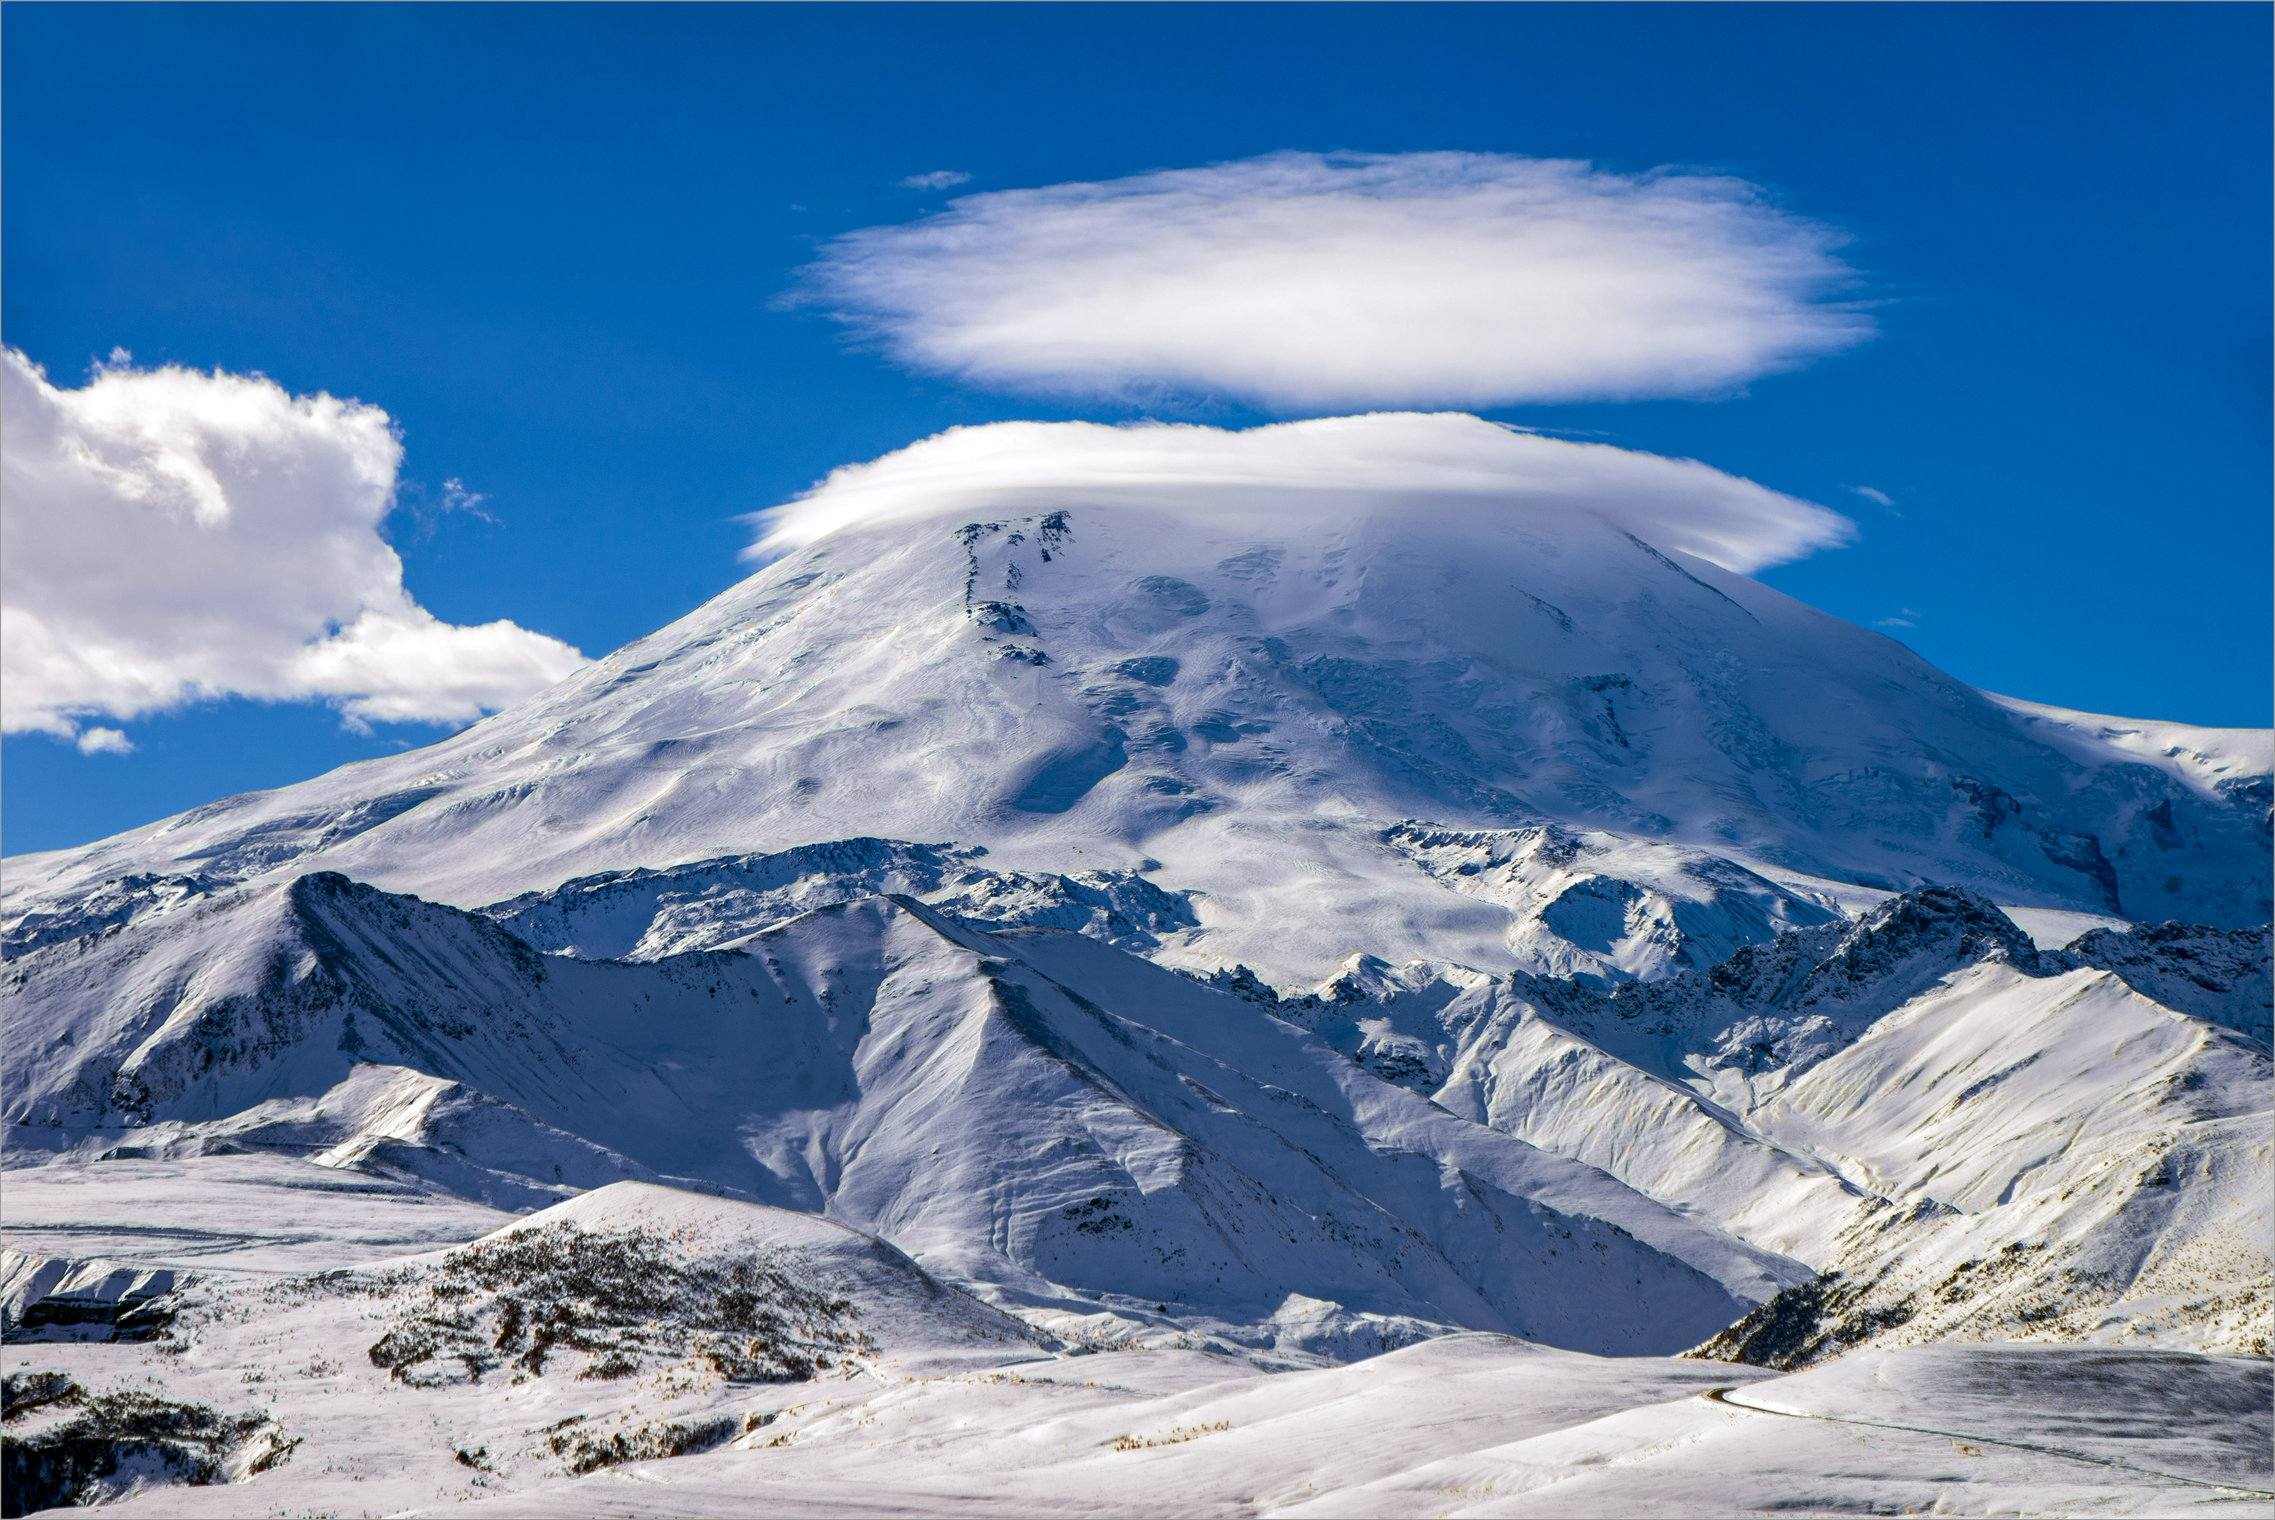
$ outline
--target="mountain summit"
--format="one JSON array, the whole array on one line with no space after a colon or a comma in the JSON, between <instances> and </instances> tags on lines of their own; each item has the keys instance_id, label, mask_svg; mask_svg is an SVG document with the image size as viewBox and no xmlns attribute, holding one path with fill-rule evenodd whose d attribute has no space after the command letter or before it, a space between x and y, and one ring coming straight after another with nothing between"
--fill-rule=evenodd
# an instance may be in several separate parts
<instances>
[{"instance_id":1,"label":"mountain summit","mask_svg":"<svg viewBox=\"0 0 2275 1520\"><path fill-rule=\"evenodd\" d=\"M1771 931L1840 899L1950 882L2018 906L2230 926L2268 918L2269 736L2067 714L1974 691L1889 639L1806 607L1735 571L1828 538L1830 515L1696 465L1514 433L1469 417L1378 416L1252 431L1024 424L964 430L837 476L775 519L765 568L680 621L440 744L273 792L227 799L93 846L10 862L11 918L139 871L219 883L319 867L472 907L599 871L660 867L867 834L983 847L1012 870L1137 872L1193 898L1197 922L1163 949L1167 960L1313 979L1354 951L1536 969L1540 915L1595 876L1654 877L1657 904L1567 902L1551 961L1636 962L1629 919L1748 900ZM1480 888L1545 828L1629 855L1624 873L1546 860ZM1444 832L1505 838L1479 859L1447 860Z\"/></svg>"}]
</instances>

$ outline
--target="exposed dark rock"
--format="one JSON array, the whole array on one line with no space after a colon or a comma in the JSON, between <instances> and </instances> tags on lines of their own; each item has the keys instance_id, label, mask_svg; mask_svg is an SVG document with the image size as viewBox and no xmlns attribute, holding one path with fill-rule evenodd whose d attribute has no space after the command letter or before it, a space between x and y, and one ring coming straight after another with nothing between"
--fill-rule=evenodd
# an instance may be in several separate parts
<instances>
[{"instance_id":1,"label":"exposed dark rock","mask_svg":"<svg viewBox=\"0 0 2275 1520\"><path fill-rule=\"evenodd\" d=\"M11 1423L41 1407L71 1408L72 1416L29 1435L0 1437L0 1515L14 1517L52 1508L96 1504L116 1496L126 1472L136 1484L162 1481L202 1487L269 1470L288 1459L298 1440L286 1439L265 1415L227 1416L206 1405L170 1401L138 1390L89 1393L55 1372L7 1376L6 1402Z\"/></svg>"},{"instance_id":2,"label":"exposed dark rock","mask_svg":"<svg viewBox=\"0 0 2275 1520\"><path fill-rule=\"evenodd\" d=\"M2093 929L2060 951L2040 957L2046 970L2085 966L2110 971L2138 992L2172 1008L2222 1024L2268 1044L2275 1035L2275 996L2271 996L2270 930L2266 927L2224 930L2175 922L2124 929Z\"/></svg>"},{"instance_id":3,"label":"exposed dark rock","mask_svg":"<svg viewBox=\"0 0 2275 1520\"><path fill-rule=\"evenodd\" d=\"M1780 1292L1732 1326L1684 1355L1789 1371L1800 1368L1909 1322L1918 1312L1909 1295L1887 1303L1869 1303L1870 1285L1848 1280L1837 1271Z\"/></svg>"},{"instance_id":4,"label":"exposed dark rock","mask_svg":"<svg viewBox=\"0 0 2275 1520\"><path fill-rule=\"evenodd\" d=\"M372 1293L394 1304L390 1326L369 1349L369 1360L403 1382L422 1387L474 1381L500 1369L543 1375L555 1358L568 1357L582 1380L633 1376L661 1362L700 1361L734 1382L795 1382L873 1348L850 1301L807 1279L788 1257L775 1252L683 1260L658 1234L636 1230L589 1231L561 1224L491 1237L451 1252L433 1267L323 1279L331 1291Z\"/></svg>"}]
</instances>

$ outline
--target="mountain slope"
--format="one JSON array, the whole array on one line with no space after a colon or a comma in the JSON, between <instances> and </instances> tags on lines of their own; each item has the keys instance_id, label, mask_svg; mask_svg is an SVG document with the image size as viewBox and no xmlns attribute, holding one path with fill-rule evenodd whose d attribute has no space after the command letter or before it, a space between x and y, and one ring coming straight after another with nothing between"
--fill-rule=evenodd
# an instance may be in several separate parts
<instances>
[{"instance_id":1,"label":"mountain slope","mask_svg":"<svg viewBox=\"0 0 2275 1520\"><path fill-rule=\"evenodd\" d=\"M1524 975L1470 983L1437 1000L1393 994L1384 1012L1358 1007L1321 1032L1346 1048L1369 1018L1421 1026L1398 1002L1420 1001L1439 1038L1437 1101L1453 1111L1602 1168L1653 1197L1711 1218L1741 1237L1835 1274L1838 1281L1795 1290L1728 1345L1790 1360L1869 1338L1896 1344L1959 1335L2143 1338L2255 1351L2268 1343L2275 1302L2266 1259L2275 1164L2264 935L2159 929L2087 935L2070 951L2042 954L1990 904L1951 888L1894 898L1852 924L1797 930L1709 970L1608 991ZM2185 986L2194 1014L2135 989Z\"/></svg>"},{"instance_id":2,"label":"mountain slope","mask_svg":"<svg viewBox=\"0 0 2275 1520\"><path fill-rule=\"evenodd\" d=\"M272 793L233 798L81 850L9 862L6 902L15 919L133 872L224 882L320 865L471 907L589 875L764 852L857 835L986 846L1012 872L1144 871L1163 886L1199 891L1198 922L1162 951L1187 965L1247 962L1284 981L1314 978L1354 950L1506 968L1529 956L1509 938L1549 903L1465 894L1384 831L1416 818L1459 832L1561 827L1706 853L1777 874L1888 889L1949 881L2019 905L2235 927L2268 918L2268 736L2108 723L1976 693L1895 644L1681 552L1665 552L1584 507L1320 489L1207 496L1176 481L944 494L925 511L844 529L797 548L687 618L444 743ZM1590 956L1617 969L1616 934Z\"/></svg>"},{"instance_id":3,"label":"mountain slope","mask_svg":"<svg viewBox=\"0 0 2275 1520\"><path fill-rule=\"evenodd\" d=\"M1651 530L1587 495L1362 488L1325 471L1292 484L1159 474L922 488L885 513L839 512L740 587L519 707L428 749L209 807L80 849L5 864L10 1157L79 1166L264 1152L521 1209L620 1180L659 1181L842 1219L1069 1340L1201 1338L1283 1358L1350 1358L1462 1326L1623 1355L1683 1347L1795 1366L1865 1342L2013 1334L2264 1349L2269 1331L2269 951L2269 738L2069 714L1971 690L1903 650L1715 565L1678 515ZM1413 429L1412 418L1321 424L1307 438ZM2103 925L2055 951L2051 925Z\"/></svg>"},{"instance_id":4,"label":"mountain slope","mask_svg":"<svg viewBox=\"0 0 2275 1520\"><path fill-rule=\"evenodd\" d=\"M318 874L283 885L252 884L139 924L31 950L7 969L20 1047L6 1094L13 1148L138 1155L275 1147L329 1164L391 1167L511 1205L620 1177L675 1176L835 1217L892 1240L933 1267L1047 1314L1126 1313L1134 1324L1187 1325L1293 1347L1375 1349L1449 1324L1502 1329L1594 1349L1666 1349L1709 1334L1807 1272L1654 1203L1592 1169L1448 1115L1238 1002L1086 937L1041 929L985 936L904 898L871 897L806 913L728 948L630 964L542 956L485 918Z\"/></svg>"}]
</instances>

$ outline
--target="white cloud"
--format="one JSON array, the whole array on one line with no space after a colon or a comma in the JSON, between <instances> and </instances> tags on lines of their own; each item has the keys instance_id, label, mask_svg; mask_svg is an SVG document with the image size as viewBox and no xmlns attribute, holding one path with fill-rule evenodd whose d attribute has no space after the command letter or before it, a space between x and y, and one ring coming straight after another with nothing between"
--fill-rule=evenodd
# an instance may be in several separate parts
<instances>
[{"instance_id":1,"label":"white cloud","mask_svg":"<svg viewBox=\"0 0 2275 1520\"><path fill-rule=\"evenodd\" d=\"M86 754L111 753L122 755L132 753L136 748L121 730L105 727L90 727L78 734L76 742L81 752Z\"/></svg>"},{"instance_id":2,"label":"white cloud","mask_svg":"<svg viewBox=\"0 0 2275 1520\"><path fill-rule=\"evenodd\" d=\"M766 533L748 554L765 558L846 528L902 519L973 512L1042 497L1056 504L1129 501L1186 511L1204 526L1241 514L1326 524L1345 511L1461 512L1600 516L1666 550L1684 551L1743 574L1849 540L1854 525L1836 513L1698 463L1515 430L1465 414L1381 413L1286 423L1240 431L1190 425L1013 422L953 429L868 463L841 467L799 500L757 516Z\"/></svg>"},{"instance_id":3,"label":"white cloud","mask_svg":"<svg viewBox=\"0 0 2275 1520\"><path fill-rule=\"evenodd\" d=\"M955 170L938 170L909 176L897 182L901 188L925 191L949 188L969 182L972 177L969 173Z\"/></svg>"},{"instance_id":4,"label":"white cloud","mask_svg":"<svg viewBox=\"0 0 2275 1520\"><path fill-rule=\"evenodd\" d=\"M1887 617L1878 620L1876 626L1899 628L1909 628L1916 627L1919 614L1913 609L1907 607L1900 609L1899 615Z\"/></svg>"},{"instance_id":5,"label":"white cloud","mask_svg":"<svg viewBox=\"0 0 2275 1520\"><path fill-rule=\"evenodd\" d=\"M1884 508L1892 508L1895 504L1891 497L1877 488L1866 486L1856 486L1850 488L1853 493Z\"/></svg>"},{"instance_id":6,"label":"white cloud","mask_svg":"<svg viewBox=\"0 0 2275 1520\"><path fill-rule=\"evenodd\" d=\"M404 591L401 562L377 531L392 505L401 449L384 411L324 395L295 398L265 378L110 366L81 389L58 389L19 351L0 352L0 726L77 738L83 750L123 752L124 734L79 724L97 714L125 720L213 696L332 700L354 721L468 721L559 679L584 661L570 645L502 621L471 628L439 622Z\"/></svg>"},{"instance_id":7,"label":"white cloud","mask_svg":"<svg viewBox=\"0 0 2275 1520\"><path fill-rule=\"evenodd\" d=\"M828 307L907 366L987 386L1031 392L1139 397L1163 392L1243 399L1282 412L1716 394L1864 340L1874 328L1862 311L1830 300L1854 283L1833 230L1785 211L1737 178L1666 172L1627 177L1573 161L1452 152L1375 155L1291 153L1110 181L968 195L909 225L858 230L829 243L792 300Z\"/></svg>"}]
</instances>

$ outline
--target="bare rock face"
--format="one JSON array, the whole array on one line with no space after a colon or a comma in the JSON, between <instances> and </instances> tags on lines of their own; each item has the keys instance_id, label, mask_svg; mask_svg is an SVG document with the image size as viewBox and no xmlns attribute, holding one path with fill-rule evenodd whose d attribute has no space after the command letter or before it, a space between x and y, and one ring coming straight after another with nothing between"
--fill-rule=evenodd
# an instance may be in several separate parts
<instances>
[{"instance_id":1,"label":"bare rock face","mask_svg":"<svg viewBox=\"0 0 2275 1520\"><path fill-rule=\"evenodd\" d=\"M2059 964L2093 967L2113 972L2133 989L2172 1008L2226 1025L2265 1043L2271 1039L2270 933L2266 927L2220 930L2180 923L2166 923L2121 930L2091 930L2057 954Z\"/></svg>"},{"instance_id":2,"label":"bare rock face","mask_svg":"<svg viewBox=\"0 0 2275 1520\"><path fill-rule=\"evenodd\" d=\"M16 1249L0 1249L0 1343L141 1341L151 1339L164 1329L169 1316L162 1300L193 1278L178 1270L99 1258L40 1257Z\"/></svg>"},{"instance_id":3,"label":"bare rock face","mask_svg":"<svg viewBox=\"0 0 2275 1520\"><path fill-rule=\"evenodd\" d=\"M701 861L664 869L603 873L493 904L481 910L542 950L588 958L646 959L723 945L808 911L887 891L912 896L961 920L990 928L1040 927L1076 931L1142 954L1198 922L1188 896L1165 890L1133 871L1089 871L1070 874L995 871L979 864L986 850L852 838L774 853Z\"/></svg>"}]
</instances>

